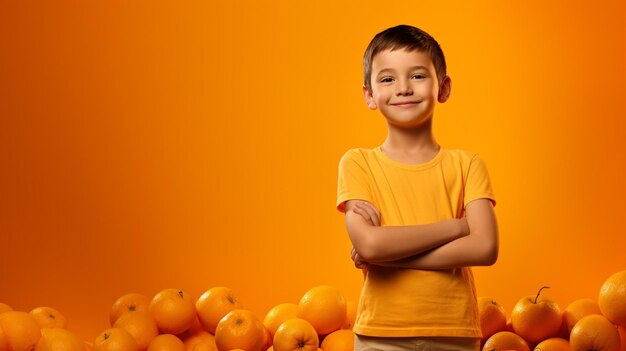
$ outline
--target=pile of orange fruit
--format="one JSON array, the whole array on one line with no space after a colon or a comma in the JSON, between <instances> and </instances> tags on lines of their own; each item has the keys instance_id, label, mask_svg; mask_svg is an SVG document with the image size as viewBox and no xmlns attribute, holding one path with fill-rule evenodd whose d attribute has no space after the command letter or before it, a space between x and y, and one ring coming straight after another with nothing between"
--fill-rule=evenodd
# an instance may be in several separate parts
<instances>
[{"instance_id":1,"label":"pile of orange fruit","mask_svg":"<svg viewBox=\"0 0 626 351\"><path fill-rule=\"evenodd\" d=\"M542 292L548 287L541 287L536 294L527 296L518 301L508 317L503 307L493 299L480 296L478 303L481 327L483 337L481 341L483 351L506 351L510 350L523 351L593 351L626 351L626 270L612 274L599 289L598 299L583 298L573 301L563 311L555 301L541 297Z\"/></svg>"},{"instance_id":2,"label":"pile of orange fruit","mask_svg":"<svg viewBox=\"0 0 626 351\"><path fill-rule=\"evenodd\" d=\"M231 289L224 287L210 288L197 299L193 299L181 289L164 289L150 298L140 293L131 293L121 296L113 303L110 313L110 328L103 331L92 341L84 341L67 329L65 317L58 311L49 307L39 307L29 312L15 311L7 304L0 303L0 351L222 351L320 351L353 351L354 334L351 330L356 314L356 304L350 301L336 288L328 286L317 286L306 292L298 303L284 303L274 306L262 319L245 309L239 299Z\"/></svg>"},{"instance_id":3,"label":"pile of orange fruit","mask_svg":"<svg viewBox=\"0 0 626 351\"><path fill-rule=\"evenodd\" d=\"M261 319L245 308L232 290L225 287L210 288L196 300L180 289L164 289L150 299L142 294L132 293L121 296L113 303L110 313L110 328L104 331L92 342L84 341L66 328L66 318L58 311L49 307L38 307L29 312L14 311L6 304L0 302L0 351L242 351L352 351L354 347L354 334L351 329L356 318L356 304L346 299L338 289L328 286L317 286L306 292L298 303L282 303L275 306ZM491 298L479 297L478 304L482 334L482 351L568 351L626 351L626 270L611 275L601 287L597 299L578 299L562 310L554 301L542 297L542 292L548 287L543 287L535 294L521 298L508 317L503 307Z\"/></svg>"}]
</instances>

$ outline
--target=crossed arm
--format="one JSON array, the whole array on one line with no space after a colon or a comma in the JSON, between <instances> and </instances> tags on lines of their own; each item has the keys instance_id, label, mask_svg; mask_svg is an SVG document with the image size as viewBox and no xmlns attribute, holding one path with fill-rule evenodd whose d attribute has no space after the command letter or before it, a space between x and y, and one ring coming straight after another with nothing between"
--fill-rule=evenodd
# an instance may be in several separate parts
<instances>
[{"instance_id":1,"label":"crossed arm","mask_svg":"<svg viewBox=\"0 0 626 351\"><path fill-rule=\"evenodd\" d=\"M352 256L356 266L361 268L369 264L392 267L419 269L447 269L465 266L483 266L495 264L498 254L498 229L492 203L487 199L478 199L469 203L465 209L466 217L459 219L452 219L425 225L397 226L380 226L380 213L372 203L360 200L351 200L346 203L346 226L353 245Z\"/></svg>"}]
</instances>

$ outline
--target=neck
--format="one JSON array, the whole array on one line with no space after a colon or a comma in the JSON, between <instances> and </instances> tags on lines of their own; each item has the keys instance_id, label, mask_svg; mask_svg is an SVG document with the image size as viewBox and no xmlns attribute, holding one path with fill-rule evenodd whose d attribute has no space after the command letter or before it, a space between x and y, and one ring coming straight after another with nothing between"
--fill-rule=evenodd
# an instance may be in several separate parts
<instances>
[{"instance_id":1,"label":"neck","mask_svg":"<svg viewBox=\"0 0 626 351\"><path fill-rule=\"evenodd\" d=\"M381 147L383 150L390 151L399 151L409 153L421 153L435 151L439 150L439 146L434 137L432 130L432 118L423 124L415 128L405 128L393 125L388 122L388 135Z\"/></svg>"}]
</instances>

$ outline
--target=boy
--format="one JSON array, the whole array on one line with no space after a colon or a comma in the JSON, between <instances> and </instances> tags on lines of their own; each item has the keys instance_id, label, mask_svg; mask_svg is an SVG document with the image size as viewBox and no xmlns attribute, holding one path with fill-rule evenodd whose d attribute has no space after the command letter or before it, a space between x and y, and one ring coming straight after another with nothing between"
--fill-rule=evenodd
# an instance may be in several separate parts
<instances>
[{"instance_id":1,"label":"boy","mask_svg":"<svg viewBox=\"0 0 626 351\"><path fill-rule=\"evenodd\" d=\"M430 35L415 27L400 25L381 32L372 39L364 55L364 80L363 91L367 106L371 109L380 109L386 121L388 133L383 144L372 149L352 149L345 153L339 164L337 209L345 213L346 227L353 246L352 257L356 266L363 269L365 278L360 298L355 326L355 350L479 350L481 336L473 277L470 266L493 265L498 256L498 230L493 208L495 201L486 167L478 155L467 151L443 148L436 142L432 132L432 120L436 102L444 103L450 95L451 81L447 75L444 56L438 44Z\"/></svg>"}]
</instances>

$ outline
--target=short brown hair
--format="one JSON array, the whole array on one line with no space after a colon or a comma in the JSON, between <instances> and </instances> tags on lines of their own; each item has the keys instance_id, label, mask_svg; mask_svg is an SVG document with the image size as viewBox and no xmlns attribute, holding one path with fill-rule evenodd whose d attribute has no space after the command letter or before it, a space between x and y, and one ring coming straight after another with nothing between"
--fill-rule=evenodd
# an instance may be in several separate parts
<instances>
[{"instance_id":1,"label":"short brown hair","mask_svg":"<svg viewBox=\"0 0 626 351\"><path fill-rule=\"evenodd\" d=\"M399 25L387 29L377 34L368 45L363 58L364 76L364 84L371 92L372 88L371 82L372 66L373 57L380 52L388 49L393 50L399 49L412 50L416 50L427 53L430 57L435 68L439 84L442 82L446 75L446 65L443 52L435 39L423 30L409 25Z\"/></svg>"}]
</instances>

